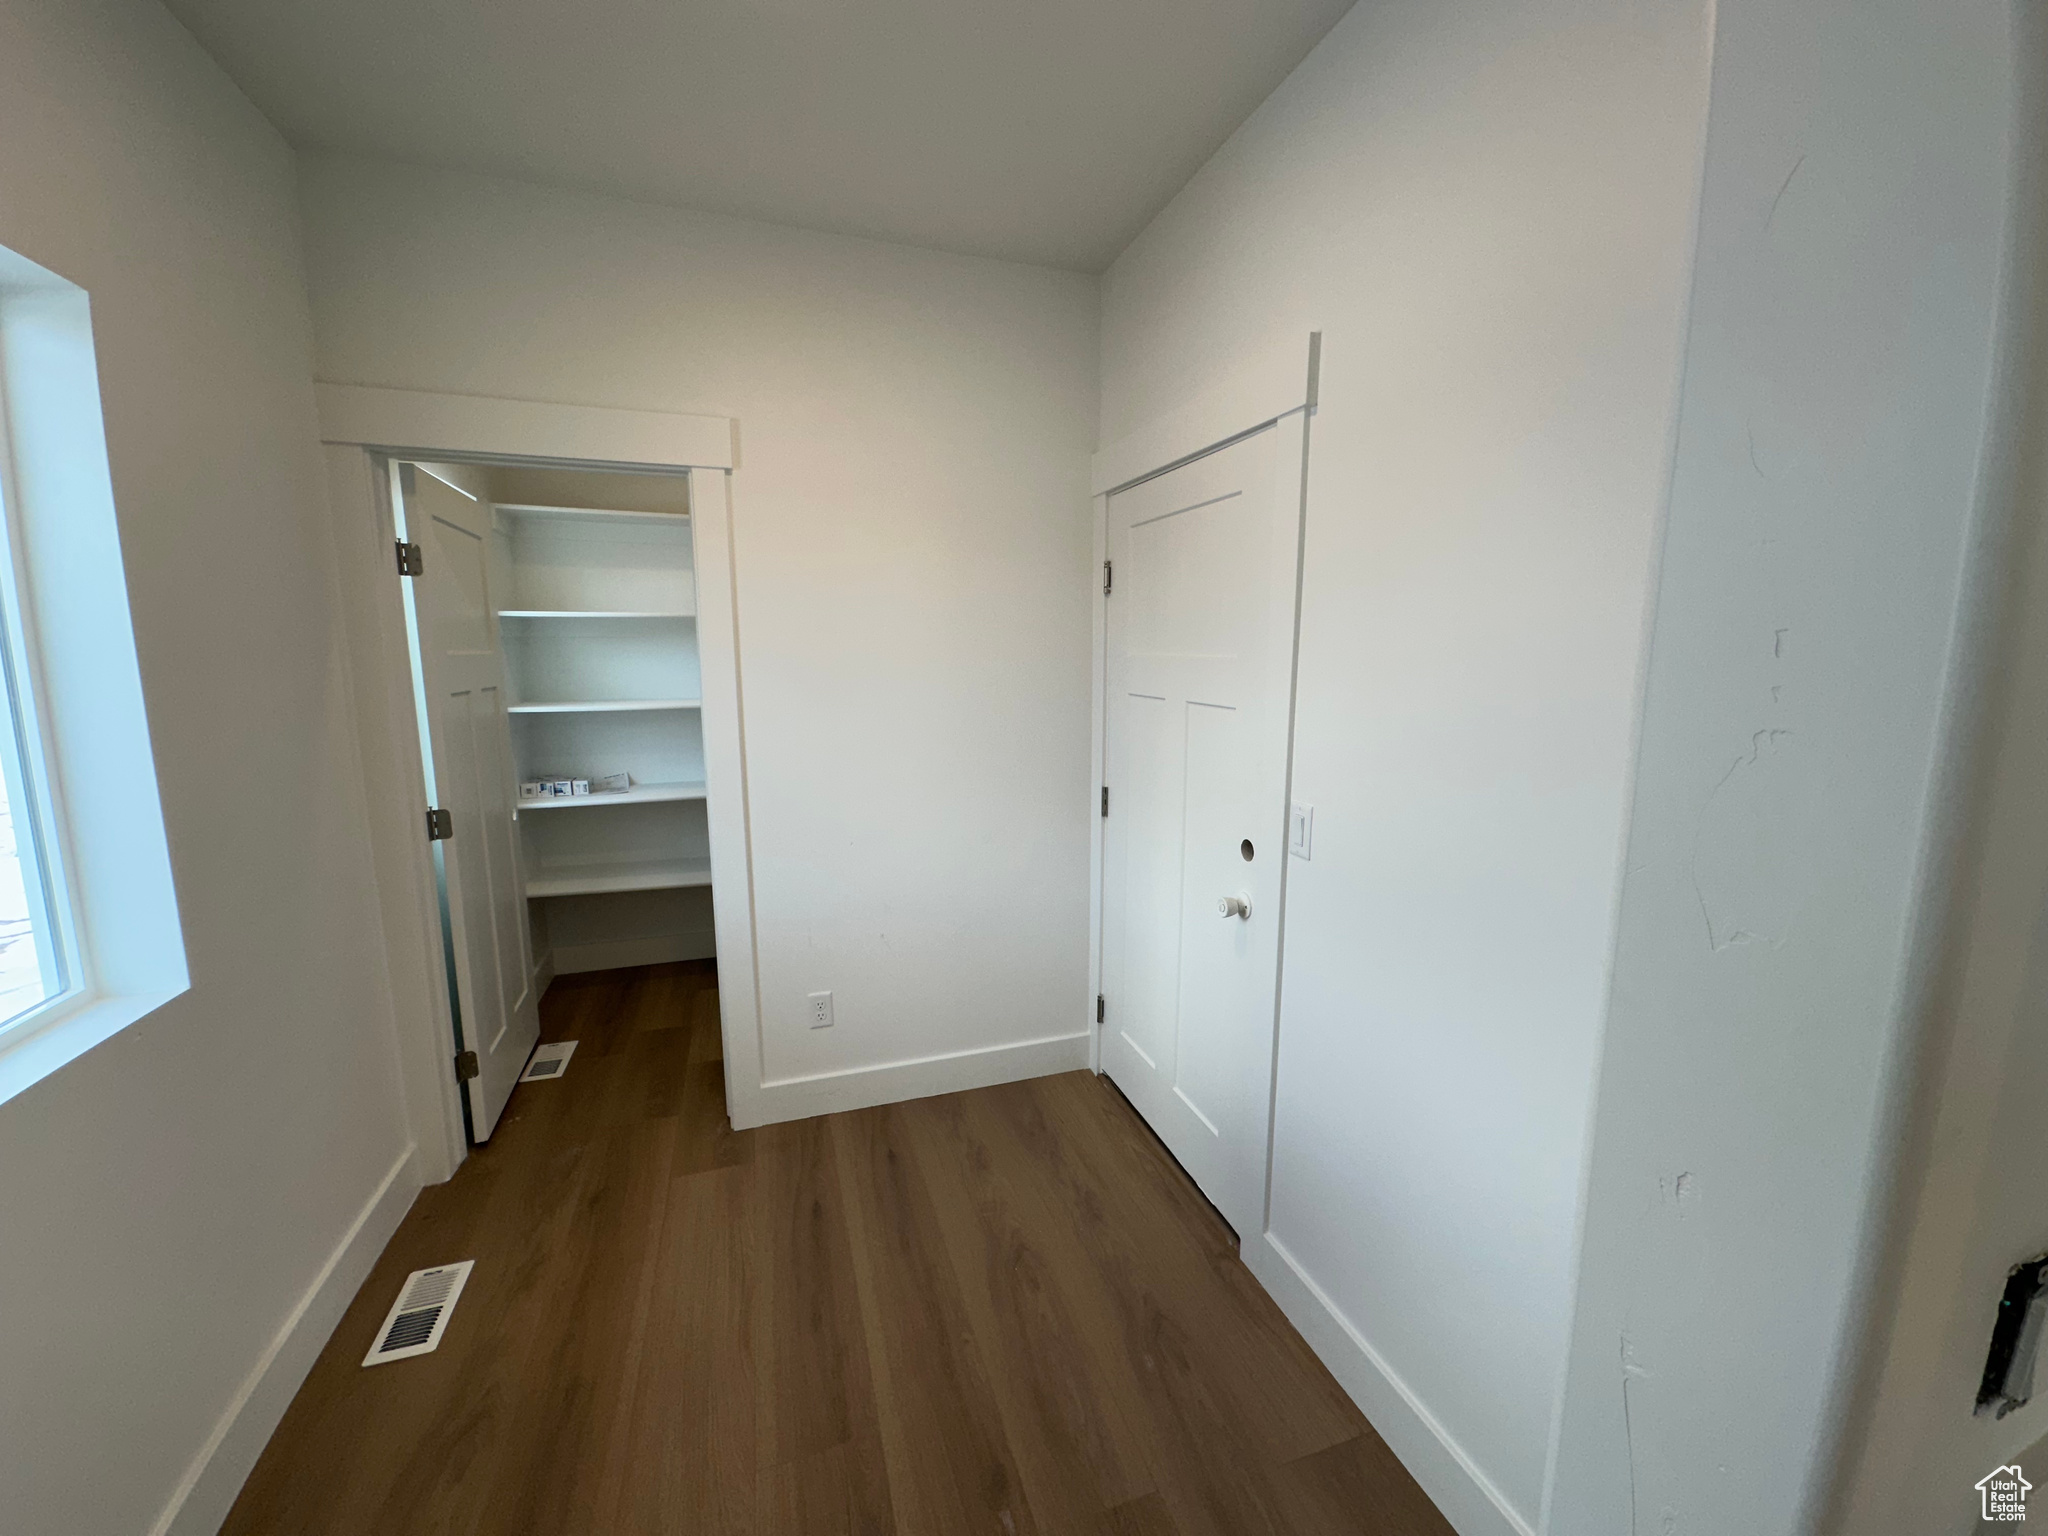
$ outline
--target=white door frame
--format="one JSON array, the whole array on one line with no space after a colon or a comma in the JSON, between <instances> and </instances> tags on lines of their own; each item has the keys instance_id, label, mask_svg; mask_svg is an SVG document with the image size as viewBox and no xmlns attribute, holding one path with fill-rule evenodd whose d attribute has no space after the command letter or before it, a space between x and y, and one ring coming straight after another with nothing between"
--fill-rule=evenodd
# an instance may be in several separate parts
<instances>
[{"instance_id":1,"label":"white door frame","mask_svg":"<svg viewBox=\"0 0 2048 1536\"><path fill-rule=\"evenodd\" d=\"M695 549L710 850L728 1110L736 1126L757 1123L761 1078L761 1029L730 488L737 424L728 418L561 405L320 383L316 390L346 634L339 673L352 694L389 973L399 1080L424 1183L445 1181L468 1153L452 1059L454 1043L431 855L425 839L422 766L402 598L395 567L395 526L385 465L391 458L503 462L688 475Z\"/></svg>"},{"instance_id":2,"label":"white door frame","mask_svg":"<svg viewBox=\"0 0 2048 1536\"><path fill-rule=\"evenodd\" d=\"M1091 463L1096 591L1093 607L1091 768L1098 791L1105 782L1108 697L1107 606L1114 596L1102 579L1108 557L1108 499L1112 494L1198 458L1298 411L1313 414L1317 404L1322 340L1321 331L1294 333L1217 371L1208 387L1184 405L1149 422L1094 454ZM1093 993L1100 1000L1103 991L1104 867L1106 828L1098 809L1090 823L1090 975ZM1103 1021L1098 1008L1090 1018L1090 1067L1100 1075ZM1290 770L1292 722L1289 718Z\"/></svg>"}]
</instances>

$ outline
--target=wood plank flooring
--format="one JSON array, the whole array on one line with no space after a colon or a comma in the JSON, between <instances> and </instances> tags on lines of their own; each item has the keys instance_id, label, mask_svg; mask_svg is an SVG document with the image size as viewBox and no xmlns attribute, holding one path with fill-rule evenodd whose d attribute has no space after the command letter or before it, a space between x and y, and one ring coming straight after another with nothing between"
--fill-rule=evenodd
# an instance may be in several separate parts
<instances>
[{"instance_id":1,"label":"wood plank flooring","mask_svg":"<svg viewBox=\"0 0 2048 1536\"><path fill-rule=\"evenodd\" d=\"M565 1078L518 1088L497 1134L448 1184L424 1191L298 1395L224 1526L229 1536L653 1536L1451 1536L1446 1523L1238 1261L1232 1236L1109 1082L1085 1072L734 1134L724 1114L715 967L701 962L560 978L543 1001L543 1038L581 1042ZM366 1370L358 1363L407 1272L467 1257L477 1267L437 1353Z\"/></svg>"}]
</instances>

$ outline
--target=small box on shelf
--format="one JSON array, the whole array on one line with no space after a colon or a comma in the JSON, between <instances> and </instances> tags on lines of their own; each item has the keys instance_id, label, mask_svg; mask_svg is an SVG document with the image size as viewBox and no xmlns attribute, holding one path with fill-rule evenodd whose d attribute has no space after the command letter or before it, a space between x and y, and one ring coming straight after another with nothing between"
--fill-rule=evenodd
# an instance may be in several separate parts
<instances>
[{"instance_id":1,"label":"small box on shelf","mask_svg":"<svg viewBox=\"0 0 2048 1536\"><path fill-rule=\"evenodd\" d=\"M578 796L587 796L592 793L592 781L586 778L550 778L520 782L521 799L564 798Z\"/></svg>"}]
</instances>

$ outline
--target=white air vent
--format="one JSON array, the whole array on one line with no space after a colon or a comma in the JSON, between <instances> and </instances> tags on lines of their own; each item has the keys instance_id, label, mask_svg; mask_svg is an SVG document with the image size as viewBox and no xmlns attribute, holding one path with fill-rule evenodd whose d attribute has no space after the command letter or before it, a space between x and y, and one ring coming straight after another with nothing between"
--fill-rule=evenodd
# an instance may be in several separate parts
<instances>
[{"instance_id":1,"label":"white air vent","mask_svg":"<svg viewBox=\"0 0 2048 1536\"><path fill-rule=\"evenodd\" d=\"M448 1320L475 1262L464 1262L415 1272L409 1276L397 1300L378 1332L376 1344L362 1364L366 1367L430 1352L438 1347Z\"/></svg>"},{"instance_id":2,"label":"white air vent","mask_svg":"<svg viewBox=\"0 0 2048 1536\"><path fill-rule=\"evenodd\" d=\"M543 1044L537 1047L519 1080L526 1082L560 1077L565 1071L570 1058L576 1048L577 1042L573 1040Z\"/></svg>"}]
</instances>

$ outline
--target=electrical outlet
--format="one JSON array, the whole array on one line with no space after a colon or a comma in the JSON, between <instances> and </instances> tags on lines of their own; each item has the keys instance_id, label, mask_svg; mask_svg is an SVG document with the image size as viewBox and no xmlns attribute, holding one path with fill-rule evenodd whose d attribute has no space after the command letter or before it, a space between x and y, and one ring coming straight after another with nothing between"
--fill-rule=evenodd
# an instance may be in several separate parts
<instances>
[{"instance_id":1,"label":"electrical outlet","mask_svg":"<svg viewBox=\"0 0 2048 1536\"><path fill-rule=\"evenodd\" d=\"M1311 858L1314 807L1310 804L1296 802L1291 806L1289 837L1289 852L1294 856L1306 860Z\"/></svg>"},{"instance_id":2,"label":"electrical outlet","mask_svg":"<svg viewBox=\"0 0 2048 1536\"><path fill-rule=\"evenodd\" d=\"M808 1000L810 1027L814 1029L827 1028L834 1024L833 995L829 990L808 994Z\"/></svg>"}]
</instances>

